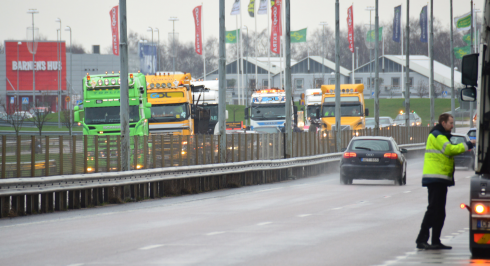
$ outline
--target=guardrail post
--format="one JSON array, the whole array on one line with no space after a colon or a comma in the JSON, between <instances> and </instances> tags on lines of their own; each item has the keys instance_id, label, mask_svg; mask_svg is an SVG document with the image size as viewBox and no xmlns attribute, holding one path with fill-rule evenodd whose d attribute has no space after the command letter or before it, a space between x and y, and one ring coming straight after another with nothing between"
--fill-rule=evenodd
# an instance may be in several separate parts
<instances>
[{"instance_id":1,"label":"guardrail post","mask_svg":"<svg viewBox=\"0 0 490 266\"><path fill-rule=\"evenodd\" d=\"M81 196L81 200L80 207L83 208L87 208L89 206L90 202L90 189L84 189L80 191Z\"/></svg>"},{"instance_id":2,"label":"guardrail post","mask_svg":"<svg viewBox=\"0 0 490 266\"><path fill-rule=\"evenodd\" d=\"M99 189L100 193L102 193L103 194L101 198L102 198L102 202L107 203L109 202L109 197L110 199L109 195L110 191L109 190L109 187L104 187ZM110 188L112 191L113 189L113 187Z\"/></svg>"},{"instance_id":3,"label":"guardrail post","mask_svg":"<svg viewBox=\"0 0 490 266\"><path fill-rule=\"evenodd\" d=\"M260 134L257 134L256 137L256 150L257 150L256 152L257 160L260 160Z\"/></svg>"},{"instance_id":4,"label":"guardrail post","mask_svg":"<svg viewBox=\"0 0 490 266\"><path fill-rule=\"evenodd\" d=\"M48 192L47 195L47 202L48 212L53 212L54 210L54 205L53 207L54 198L53 200L54 194L53 192Z\"/></svg>"},{"instance_id":5,"label":"guardrail post","mask_svg":"<svg viewBox=\"0 0 490 266\"><path fill-rule=\"evenodd\" d=\"M99 136L97 135L95 135L94 145L95 145L94 149L95 149L94 155L94 159L95 165L94 172L97 173L99 172L99 160L98 162L99 156Z\"/></svg>"},{"instance_id":6,"label":"guardrail post","mask_svg":"<svg viewBox=\"0 0 490 266\"><path fill-rule=\"evenodd\" d=\"M31 194L27 194L29 195L25 195L25 206L26 208L25 213L28 214L32 214L33 212L33 195Z\"/></svg>"},{"instance_id":7,"label":"guardrail post","mask_svg":"<svg viewBox=\"0 0 490 266\"><path fill-rule=\"evenodd\" d=\"M254 160L254 136L253 134L249 135L251 136L250 149L251 149L250 154L250 160Z\"/></svg>"},{"instance_id":8,"label":"guardrail post","mask_svg":"<svg viewBox=\"0 0 490 266\"><path fill-rule=\"evenodd\" d=\"M199 134L198 136L197 134L193 136L194 140L195 152L195 165L199 165L199 155L198 157L199 153Z\"/></svg>"},{"instance_id":9,"label":"guardrail post","mask_svg":"<svg viewBox=\"0 0 490 266\"><path fill-rule=\"evenodd\" d=\"M45 136L45 159L44 174L45 176L49 176L50 169L49 166L49 136Z\"/></svg>"},{"instance_id":10,"label":"guardrail post","mask_svg":"<svg viewBox=\"0 0 490 266\"><path fill-rule=\"evenodd\" d=\"M83 163L84 167L83 172L85 174L87 173L88 163L87 158L88 160L88 150L87 152L88 146L88 137L89 136L85 135L83 137L83 152L84 154L83 159Z\"/></svg>"},{"instance_id":11,"label":"guardrail post","mask_svg":"<svg viewBox=\"0 0 490 266\"><path fill-rule=\"evenodd\" d=\"M143 136L143 164L142 168L147 169L148 169L148 136L144 135L146 136Z\"/></svg>"},{"instance_id":12,"label":"guardrail post","mask_svg":"<svg viewBox=\"0 0 490 266\"><path fill-rule=\"evenodd\" d=\"M238 162L241 162L242 161L241 152L241 134L238 134L238 148L237 146L238 154Z\"/></svg>"},{"instance_id":13,"label":"guardrail post","mask_svg":"<svg viewBox=\"0 0 490 266\"><path fill-rule=\"evenodd\" d=\"M174 155L174 150L173 148L174 144L173 139L173 135L170 135L170 166L173 167L174 165L173 159Z\"/></svg>"},{"instance_id":14,"label":"guardrail post","mask_svg":"<svg viewBox=\"0 0 490 266\"><path fill-rule=\"evenodd\" d=\"M61 211L65 209L66 193L64 192L55 192L55 210L57 211Z\"/></svg>"},{"instance_id":15,"label":"guardrail post","mask_svg":"<svg viewBox=\"0 0 490 266\"><path fill-rule=\"evenodd\" d=\"M31 169L30 177L35 177L35 140L36 138L33 134L31 137L31 160L30 171Z\"/></svg>"},{"instance_id":16,"label":"guardrail post","mask_svg":"<svg viewBox=\"0 0 490 266\"><path fill-rule=\"evenodd\" d=\"M72 174L76 174L76 164L77 166L76 159L76 144L77 140L76 136L72 136Z\"/></svg>"},{"instance_id":17,"label":"guardrail post","mask_svg":"<svg viewBox=\"0 0 490 266\"><path fill-rule=\"evenodd\" d=\"M10 210L10 196L1 196L0 199L0 218L3 218L8 217ZM6 136L2 136L2 138L4 137ZM2 148L3 150L3 145ZM3 156L2 158L4 158Z\"/></svg>"},{"instance_id":18,"label":"guardrail post","mask_svg":"<svg viewBox=\"0 0 490 266\"><path fill-rule=\"evenodd\" d=\"M25 214L25 209L24 211L25 203L25 195L19 195L14 197L18 198L17 199L17 207L16 211L18 216L24 216ZM12 198L14 198L13 196Z\"/></svg>"},{"instance_id":19,"label":"guardrail post","mask_svg":"<svg viewBox=\"0 0 490 266\"><path fill-rule=\"evenodd\" d=\"M134 152L133 165L134 163L133 169L135 170L139 169L137 168L138 162L138 158L139 142L139 136L134 136Z\"/></svg>"},{"instance_id":20,"label":"guardrail post","mask_svg":"<svg viewBox=\"0 0 490 266\"><path fill-rule=\"evenodd\" d=\"M1 161L2 165L1 174L1 179L6 178L6 137L4 134L2 137L2 156Z\"/></svg>"},{"instance_id":21,"label":"guardrail post","mask_svg":"<svg viewBox=\"0 0 490 266\"><path fill-rule=\"evenodd\" d=\"M210 135L210 139L211 155L211 164L214 164L215 158L215 152L214 139L214 135Z\"/></svg>"},{"instance_id":22,"label":"guardrail post","mask_svg":"<svg viewBox=\"0 0 490 266\"><path fill-rule=\"evenodd\" d=\"M63 175L63 166L64 162L63 157L63 136L60 135L59 138L58 143L59 141L59 157L60 173L58 174Z\"/></svg>"},{"instance_id":23,"label":"guardrail post","mask_svg":"<svg viewBox=\"0 0 490 266\"><path fill-rule=\"evenodd\" d=\"M152 168L157 168L156 163L156 135L152 135Z\"/></svg>"},{"instance_id":24,"label":"guardrail post","mask_svg":"<svg viewBox=\"0 0 490 266\"><path fill-rule=\"evenodd\" d=\"M161 157L161 167L165 167L165 158L164 154L165 156L164 141L164 135L161 135L160 140Z\"/></svg>"},{"instance_id":25,"label":"guardrail post","mask_svg":"<svg viewBox=\"0 0 490 266\"><path fill-rule=\"evenodd\" d=\"M21 177L21 170L20 166L21 160L21 137L19 134L16 138L16 177Z\"/></svg>"},{"instance_id":26,"label":"guardrail post","mask_svg":"<svg viewBox=\"0 0 490 266\"><path fill-rule=\"evenodd\" d=\"M106 137L106 161L107 167L106 165L107 170L105 171L110 172L111 170L111 137L112 136L108 135Z\"/></svg>"},{"instance_id":27,"label":"guardrail post","mask_svg":"<svg viewBox=\"0 0 490 266\"><path fill-rule=\"evenodd\" d=\"M139 193L141 197L143 200L147 198L148 198L148 183L145 182L145 183L140 184L140 191Z\"/></svg>"},{"instance_id":28,"label":"guardrail post","mask_svg":"<svg viewBox=\"0 0 490 266\"><path fill-rule=\"evenodd\" d=\"M247 134L245 134L244 137L244 160L242 161L247 161L248 159L248 141Z\"/></svg>"},{"instance_id":29,"label":"guardrail post","mask_svg":"<svg viewBox=\"0 0 490 266\"><path fill-rule=\"evenodd\" d=\"M183 136L181 135L180 134L178 138L179 142L179 166L183 166L183 153L182 155L183 149Z\"/></svg>"},{"instance_id":30,"label":"guardrail post","mask_svg":"<svg viewBox=\"0 0 490 266\"><path fill-rule=\"evenodd\" d=\"M234 139L235 135L233 134L232 133L231 138L231 162L235 162L234 155L235 151L234 153L235 147Z\"/></svg>"}]
</instances>

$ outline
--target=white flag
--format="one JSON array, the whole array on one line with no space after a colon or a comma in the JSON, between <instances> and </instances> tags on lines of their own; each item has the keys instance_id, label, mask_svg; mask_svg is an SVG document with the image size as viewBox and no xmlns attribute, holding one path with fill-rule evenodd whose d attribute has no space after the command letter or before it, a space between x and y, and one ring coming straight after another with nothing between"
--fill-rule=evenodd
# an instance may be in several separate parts
<instances>
[{"instance_id":1,"label":"white flag","mask_svg":"<svg viewBox=\"0 0 490 266\"><path fill-rule=\"evenodd\" d=\"M457 31L459 31L470 30L471 26L471 12L469 12L459 17L455 17L454 20L454 24ZM475 22L472 23L475 25Z\"/></svg>"},{"instance_id":2,"label":"white flag","mask_svg":"<svg viewBox=\"0 0 490 266\"><path fill-rule=\"evenodd\" d=\"M259 8L257 12L257 14L262 15L267 14L267 0L260 0L260 4Z\"/></svg>"},{"instance_id":3,"label":"white flag","mask_svg":"<svg viewBox=\"0 0 490 266\"><path fill-rule=\"evenodd\" d=\"M240 0L235 0L235 3L234 3L232 8L231 15L236 15L240 14Z\"/></svg>"}]
</instances>

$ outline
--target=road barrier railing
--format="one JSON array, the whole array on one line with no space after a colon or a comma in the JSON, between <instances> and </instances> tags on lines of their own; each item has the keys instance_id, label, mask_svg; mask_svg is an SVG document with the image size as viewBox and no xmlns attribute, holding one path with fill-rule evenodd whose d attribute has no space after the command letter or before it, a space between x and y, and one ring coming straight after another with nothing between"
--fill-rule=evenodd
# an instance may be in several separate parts
<instances>
[{"instance_id":1,"label":"road barrier railing","mask_svg":"<svg viewBox=\"0 0 490 266\"><path fill-rule=\"evenodd\" d=\"M117 172L121 170L120 156L120 136L109 135L97 136L10 136L2 135L0 139L1 158L0 163L0 178L13 178L51 176L107 172ZM220 156L219 151L219 137L211 135L174 136L162 135L140 136L131 137L131 170L215 164ZM254 160L284 159L284 134L227 134L226 153L226 162L238 162ZM293 158L330 153L339 150L336 146L336 132L326 131L319 133L306 132L300 133L293 133ZM392 136L398 144L421 143L425 141L430 129L423 127L409 127L410 133L408 138L405 127L388 127L380 130L380 136ZM375 135L372 128L362 130L343 130L341 138L341 148L345 148L353 137Z\"/></svg>"}]
</instances>

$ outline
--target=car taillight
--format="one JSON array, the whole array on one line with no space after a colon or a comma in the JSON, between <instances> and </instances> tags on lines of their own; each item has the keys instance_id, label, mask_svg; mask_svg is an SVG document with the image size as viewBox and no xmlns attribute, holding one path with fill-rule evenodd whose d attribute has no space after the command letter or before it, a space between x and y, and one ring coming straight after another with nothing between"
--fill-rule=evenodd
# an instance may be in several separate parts
<instances>
[{"instance_id":1,"label":"car taillight","mask_svg":"<svg viewBox=\"0 0 490 266\"><path fill-rule=\"evenodd\" d=\"M397 159L398 157L399 156L395 153L385 153L384 156L384 158Z\"/></svg>"},{"instance_id":2,"label":"car taillight","mask_svg":"<svg viewBox=\"0 0 490 266\"><path fill-rule=\"evenodd\" d=\"M353 158L357 156L357 154L353 152L346 152L343 154L343 158Z\"/></svg>"}]
</instances>

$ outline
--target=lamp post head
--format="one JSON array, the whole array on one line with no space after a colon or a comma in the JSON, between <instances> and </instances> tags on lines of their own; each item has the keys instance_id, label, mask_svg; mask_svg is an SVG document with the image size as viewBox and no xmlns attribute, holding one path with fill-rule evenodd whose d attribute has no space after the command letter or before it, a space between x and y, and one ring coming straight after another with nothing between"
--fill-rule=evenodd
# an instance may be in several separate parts
<instances>
[{"instance_id":1,"label":"lamp post head","mask_svg":"<svg viewBox=\"0 0 490 266\"><path fill-rule=\"evenodd\" d=\"M27 13L32 14L37 14L40 12L36 9L28 9Z\"/></svg>"},{"instance_id":2,"label":"lamp post head","mask_svg":"<svg viewBox=\"0 0 490 266\"><path fill-rule=\"evenodd\" d=\"M373 6L368 6L364 9L367 11L371 11L375 10L375 7Z\"/></svg>"},{"instance_id":3,"label":"lamp post head","mask_svg":"<svg viewBox=\"0 0 490 266\"><path fill-rule=\"evenodd\" d=\"M178 21L180 20L176 17L171 17L170 16L169 21Z\"/></svg>"},{"instance_id":4,"label":"lamp post head","mask_svg":"<svg viewBox=\"0 0 490 266\"><path fill-rule=\"evenodd\" d=\"M320 22L319 25L323 26L327 26L329 24L326 22Z\"/></svg>"},{"instance_id":5,"label":"lamp post head","mask_svg":"<svg viewBox=\"0 0 490 266\"><path fill-rule=\"evenodd\" d=\"M65 31L70 31L71 33L71 27L70 26L66 26L65 29Z\"/></svg>"},{"instance_id":6,"label":"lamp post head","mask_svg":"<svg viewBox=\"0 0 490 266\"><path fill-rule=\"evenodd\" d=\"M148 32L152 31L151 32L154 30L150 27L148 27L147 30Z\"/></svg>"},{"instance_id":7,"label":"lamp post head","mask_svg":"<svg viewBox=\"0 0 490 266\"><path fill-rule=\"evenodd\" d=\"M159 29L157 28L155 28L154 31L159 32Z\"/></svg>"},{"instance_id":8,"label":"lamp post head","mask_svg":"<svg viewBox=\"0 0 490 266\"><path fill-rule=\"evenodd\" d=\"M61 19L57 18L56 17L55 22L61 22Z\"/></svg>"}]
</instances>

